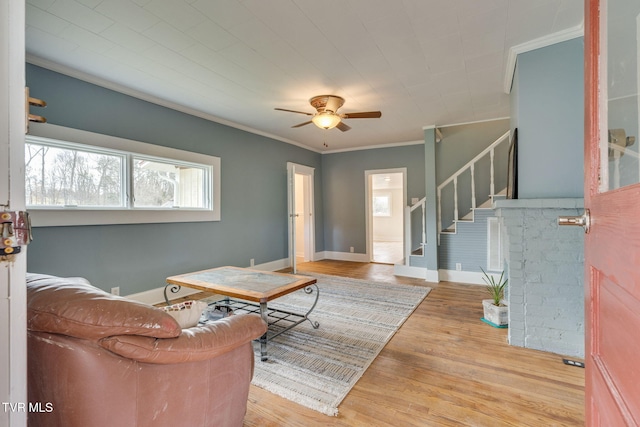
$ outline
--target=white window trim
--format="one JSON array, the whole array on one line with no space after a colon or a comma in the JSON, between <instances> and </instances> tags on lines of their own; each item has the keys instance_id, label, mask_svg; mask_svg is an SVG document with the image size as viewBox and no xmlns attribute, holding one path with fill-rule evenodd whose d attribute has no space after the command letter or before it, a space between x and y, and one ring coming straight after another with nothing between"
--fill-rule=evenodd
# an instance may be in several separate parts
<instances>
[{"instance_id":1,"label":"white window trim","mask_svg":"<svg viewBox=\"0 0 640 427\"><path fill-rule=\"evenodd\" d=\"M172 159L180 161L210 165L212 169L211 197L212 209L188 209L162 210L155 208L146 209L140 208L131 209L111 208L62 208L52 209L48 208L28 207L33 227L56 226L96 225L150 223L195 222L220 221L220 194L221 190L220 181L220 157L213 156L166 147L90 132L49 124L43 124L31 123L29 135L39 137L128 152L143 155Z\"/></svg>"}]
</instances>

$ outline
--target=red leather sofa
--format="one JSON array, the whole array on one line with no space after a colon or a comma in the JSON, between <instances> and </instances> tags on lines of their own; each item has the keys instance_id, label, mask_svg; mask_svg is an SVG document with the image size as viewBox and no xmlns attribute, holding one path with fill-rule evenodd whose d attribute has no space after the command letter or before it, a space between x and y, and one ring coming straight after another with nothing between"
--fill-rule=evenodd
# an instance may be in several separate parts
<instances>
[{"instance_id":1,"label":"red leather sofa","mask_svg":"<svg viewBox=\"0 0 640 427\"><path fill-rule=\"evenodd\" d=\"M258 315L239 315L227 317L209 325L182 329L172 317L160 309L106 293L80 278L63 278L29 273L27 278L28 380L28 396L30 404L43 410L28 413L28 426L64 427L221 426L242 426L254 364L254 355L251 342L265 333L266 325Z\"/></svg>"}]
</instances>

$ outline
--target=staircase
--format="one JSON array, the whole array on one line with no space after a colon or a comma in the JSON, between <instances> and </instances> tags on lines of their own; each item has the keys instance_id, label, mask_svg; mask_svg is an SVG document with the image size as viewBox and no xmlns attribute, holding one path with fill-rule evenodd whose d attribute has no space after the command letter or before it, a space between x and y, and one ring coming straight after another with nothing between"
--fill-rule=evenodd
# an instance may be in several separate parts
<instances>
[{"instance_id":1,"label":"staircase","mask_svg":"<svg viewBox=\"0 0 640 427\"><path fill-rule=\"evenodd\" d=\"M506 132L437 187L437 245L440 246L442 235L447 237L444 247L438 249L446 259L452 245L460 245L460 242L466 239L474 240L477 246L479 239L484 239L483 246L487 245L487 219L494 213L491 209L494 200L506 197L506 185L507 155L510 132ZM426 268L423 257L427 243L426 228L426 197L405 208L405 219L406 229L404 266ZM451 268L441 263L441 268ZM436 244L430 240L428 244ZM484 262L477 265L487 264Z\"/></svg>"},{"instance_id":2,"label":"staircase","mask_svg":"<svg viewBox=\"0 0 640 427\"><path fill-rule=\"evenodd\" d=\"M503 184L503 179L497 179L496 166L496 152L504 143L509 141L510 132L506 132L470 161L437 187L438 237L440 243L440 234L456 234L458 227L458 223L467 222L473 222L475 210L481 208L488 208L496 198L506 197L506 188L496 193L496 185L506 185L506 179ZM467 185L465 195L470 197L462 203L460 195L460 183L463 179ZM487 177L488 174L488 188L477 185L478 177ZM444 213L443 206L450 208L449 214ZM485 167L480 169L479 165L486 165L488 159L488 172ZM478 200L482 201L478 207Z\"/></svg>"}]
</instances>

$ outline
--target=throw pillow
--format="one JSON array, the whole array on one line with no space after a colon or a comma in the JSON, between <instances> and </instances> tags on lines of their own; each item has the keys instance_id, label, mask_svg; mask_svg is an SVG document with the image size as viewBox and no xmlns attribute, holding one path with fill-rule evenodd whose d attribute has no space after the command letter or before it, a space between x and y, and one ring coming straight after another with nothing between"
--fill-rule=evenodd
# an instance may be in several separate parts
<instances>
[{"instance_id":1,"label":"throw pillow","mask_svg":"<svg viewBox=\"0 0 640 427\"><path fill-rule=\"evenodd\" d=\"M202 301L184 301L186 302L177 303L170 306L164 307L161 308L174 318L183 329L190 328L197 325L204 309L207 307L207 303Z\"/></svg>"}]
</instances>

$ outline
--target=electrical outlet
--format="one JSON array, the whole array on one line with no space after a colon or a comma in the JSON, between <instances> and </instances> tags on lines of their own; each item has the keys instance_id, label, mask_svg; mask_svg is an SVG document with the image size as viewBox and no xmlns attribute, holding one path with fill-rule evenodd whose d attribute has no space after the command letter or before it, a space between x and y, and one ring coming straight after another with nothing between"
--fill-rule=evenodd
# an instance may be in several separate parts
<instances>
[{"instance_id":1,"label":"electrical outlet","mask_svg":"<svg viewBox=\"0 0 640 427\"><path fill-rule=\"evenodd\" d=\"M462 266L461 263L456 263L456 269L457 271L461 271L462 270Z\"/></svg>"},{"instance_id":2,"label":"electrical outlet","mask_svg":"<svg viewBox=\"0 0 640 427\"><path fill-rule=\"evenodd\" d=\"M252 257L250 260L250 267L254 267L255 263L255 261Z\"/></svg>"},{"instance_id":3,"label":"electrical outlet","mask_svg":"<svg viewBox=\"0 0 640 427\"><path fill-rule=\"evenodd\" d=\"M112 287L111 290L111 294L116 295L120 295L120 288L119 286L117 287Z\"/></svg>"},{"instance_id":4,"label":"electrical outlet","mask_svg":"<svg viewBox=\"0 0 640 427\"><path fill-rule=\"evenodd\" d=\"M350 247L350 253L354 253L354 247Z\"/></svg>"}]
</instances>

